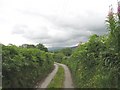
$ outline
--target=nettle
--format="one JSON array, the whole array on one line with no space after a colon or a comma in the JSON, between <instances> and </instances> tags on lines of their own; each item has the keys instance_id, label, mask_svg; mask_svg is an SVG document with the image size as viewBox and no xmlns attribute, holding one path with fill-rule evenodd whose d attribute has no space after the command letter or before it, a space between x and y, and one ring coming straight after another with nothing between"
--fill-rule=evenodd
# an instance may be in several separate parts
<instances>
[{"instance_id":1,"label":"nettle","mask_svg":"<svg viewBox=\"0 0 120 90\"><path fill-rule=\"evenodd\" d=\"M111 46L113 46L113 48L118 52L116 53L120 53L120 0L118 3L117 13L114 13L113 10L112 6L113 5L109 6L109 13L106 21L108 22L109 36L109 41Z\"/></svg>"}]
</instances>

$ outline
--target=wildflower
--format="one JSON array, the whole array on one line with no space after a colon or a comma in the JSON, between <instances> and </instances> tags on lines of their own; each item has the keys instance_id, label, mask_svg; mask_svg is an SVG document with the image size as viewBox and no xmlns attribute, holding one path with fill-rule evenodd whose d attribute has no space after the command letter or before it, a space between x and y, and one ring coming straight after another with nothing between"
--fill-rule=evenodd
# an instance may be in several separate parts
<instances>
[{"instance_id":1,"label":"wildflower","mask_svg":"<svg viewBox=\"0 0 120 90\"><path fill-rule=\"evenodd\" d=\"M118 3L118 14L120 14L120 0Z\"/></svg>"},{"instance_id":2,"label":"wildflower","mask_svg":"<svg viewBox=\"0 0 120 90\"><path fill-rule=\"evenodd\" d=\"M111 6L113 5L109 6L109 11L108 15L109 17L113 16L113 8Z\"/></svg>"},{"instance_id":3,"label":"wildflower","mask_svg":"<svg viewBox=\"0 0 120 90\"><path fill-rule=\"evenodd\" d=\"M118 15L119 21L120 19L120 0L118 3L118 13L117 11Z\"/></svg>"}]
</instances>

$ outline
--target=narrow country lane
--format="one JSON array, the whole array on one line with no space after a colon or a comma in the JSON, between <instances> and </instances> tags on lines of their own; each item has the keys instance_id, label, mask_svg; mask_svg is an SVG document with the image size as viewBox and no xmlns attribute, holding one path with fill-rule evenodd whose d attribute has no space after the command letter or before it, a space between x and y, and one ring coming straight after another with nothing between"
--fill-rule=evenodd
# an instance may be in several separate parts
<instances>
[{"instance_id":1,"label":"narrow country lane","mask_svg":"<svg viewBox=\"0 0 120 90\"><path fill-rule=\"evenodd\" d=\"M65 75L64 88L74 88L72 79L71 74L69 69L66 65L58 63L57 64L62 66L63 67L65 71Z\"/></svg>"},{"instance_id":2,"label":"narrow country lane","mask_svg":"<svg viewBox=\"0 0 120 90\"><path fill-rule=\"evenodd\" d=\"M36 88L47 88L47 87L56 74L58 70L58 65L56 64L54 64L55 68L48 76L43 82L43 83L37 85Z\"/></svg>"},{"instance_id":3,"label":"narrow country lane","mask_svg":"<svg viewBox=\"0 0 120 90\"><path fill-rule=\"evenodd\" d=\"M47 87L50 83L56 74L58 70L58 67L61 66L64 68L65 75L64 78L64 84L63 88L74 88L74 87L71 75L69 68L65 65L60 63L56 63L56 61L54 64L55 68L46 78L43 82L37 85L36 88L39 88L37 89L42 88L47 88Z\"/></svg>"}]
</instances>

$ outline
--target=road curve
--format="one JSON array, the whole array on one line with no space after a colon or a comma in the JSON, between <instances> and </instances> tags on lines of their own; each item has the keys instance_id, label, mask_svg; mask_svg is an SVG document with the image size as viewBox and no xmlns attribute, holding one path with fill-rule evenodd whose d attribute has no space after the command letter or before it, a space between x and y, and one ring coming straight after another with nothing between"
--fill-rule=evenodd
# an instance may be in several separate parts
<instances>
[{"instance_id":1,"label":"road curve","mask_svg":"<svg viewBox=\"0 0 120 90\"><path fill-rule=\"evenodd\" d=\"M56 64L54 64L55 68L46 78L43 82L43 83L37 85L36 88L47 88L47 87L56 74L58 70L58 65Z\"/></svg>"},{"instance_id":2,"label":"road curve","mask_svg":"<svg viewBox=\"0 0 120 90\"><path fill-rule=\"evenodd\" d=\"M64 68L65 74L64 87L62 88L74 88L72 79L71 74L69 69L66 65L58 63L56 64L60 65Z\"/></svg>"}]
</instances>

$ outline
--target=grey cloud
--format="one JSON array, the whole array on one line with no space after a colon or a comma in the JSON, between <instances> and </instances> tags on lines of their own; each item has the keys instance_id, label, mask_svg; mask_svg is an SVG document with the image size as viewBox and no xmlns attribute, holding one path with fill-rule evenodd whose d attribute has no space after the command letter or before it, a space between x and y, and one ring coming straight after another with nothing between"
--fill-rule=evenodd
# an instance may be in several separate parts
<instances>
[{"instance_id":1,"label":"grey cloud","mask_svg":"<svg viewBox=\"0 0 120 90\"><path fill-rule=\"evenodd\" d=\"M27 11L27 12L25 11L21 13L25 14L32 15L36 16L41 17L46 20L53 25L51 27L47 27L47 25L42 27L37 28L37 30L30 30L30 28L27 28L23 26L16 26L16 29L19 30L13 33L22 33L24 37L36 43L42 43L46 45L55 46L69 46L74 45L80 42L80 41L84 42L88 40L88 37L92 34L96 33L97 34L102 34L106 33L104 17L94 12L89 12L87 11L85 16L77 15L77 16L73 18L65 17L61 17L49 15L43 15L39 13L35 12ZM26 30L24 33L24 29L29 29L28 30L28 31Z\"/></svg>"},{"instance_id":2,"label":"grey cloud","mask_svg":"<svg viewBox=\"0 0 120 90\"><path fill-rule=\"evenodd\" d=\"M101 32L101 30L98 29L102 28L102 31L103 33L107 32L105 30L105 20L104 20L105 18L106 17L102 16L95 12L89 11L88 10L84 12L88 15L85 15L85 16L78 14L80 15L75 15L77 16L73 18L63 17L65 18L61 17L60 17L53 15L44 15L40 13L32 11L25 11L17 10L23 13L24 14L26 14L36 16L41 17L47 20L59 28L66 28L68 30L72 28L75 30L81 30L85 28L90 31L98 31L98 33Z\"/></svg>"},{"instance_id":3,"label":"grey cloud","mask_svg":"<svg viewBox=\"0 0 120 90\"><path fill-rule=\"evenodd\" d=\"M74 33L72 34L68 33L68 35L65 35L64 37L64 35L60 37L57 37L57 34L56 36L45 39L40 38L36 39L33 39L31 40L37 43L39 43L40 42L45 44L48 45L56 47L56 46L59 47L64 46L68 46L75 45L81 41L87 41L87 37L90 35L86 36L81 34L78 34L78 35ZM69 36L69 34L70 34L70 35ZM77 35L77 36L76 37L76 35Z\"/></svg>"},{"instance_id":4,"label":"grey cloud","mask_svg":"<svg viewBox=\"0 0 120 90\"><path fill-rule=\"evenodd\" d=\"M48 29L45 27L39 27L38 29L34 30L30 29L27 31L25 31L27 32L23 34L23 38L24 37L28 39L34 40L43 39L47 39L51 37L48 35Z\"/></svg>"},{"instance_id":5,"label":"grey cloud","mask_svg":"<svg viewBox=\"0 0 120 90\"><path fill-rule=\"evenodd\" d=\"M68 40L61 42L52 43L53 48L54 47L58 46L56 47L67 47L74 46L79 43L81 39L83 40L83 38L84 38L84 41L86 39L87 41L87 38L85 37L77 37L78 38L72 38Z\"/></svg>"},{"instance_id":6,"label":"grey cloud","mask_svg":"<svg viewBox=\"0 0 120 90\"><path fill-rule=\"evenodd\" d=\"M13 28L12 34L24 34L26 29L29 27L25 25L15 25Z\"/></svg>"}]
</instances>

